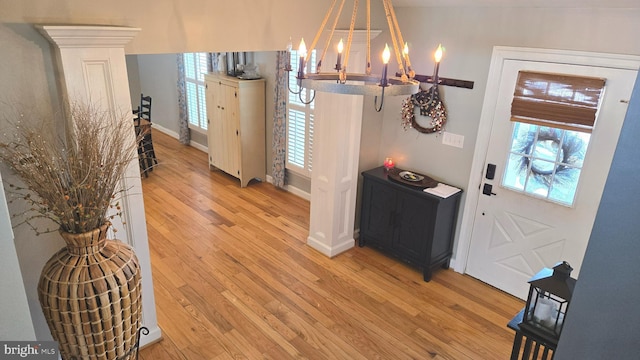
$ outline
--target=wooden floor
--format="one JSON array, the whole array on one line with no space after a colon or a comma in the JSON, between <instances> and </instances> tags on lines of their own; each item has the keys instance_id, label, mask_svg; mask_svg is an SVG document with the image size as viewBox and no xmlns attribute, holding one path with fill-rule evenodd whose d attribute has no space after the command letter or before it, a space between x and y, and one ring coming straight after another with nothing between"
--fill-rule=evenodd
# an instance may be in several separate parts
<instances>
[{"instance_id":1,"label":"wooden floor","mask_svg":"<svg viewBox=\"0 0 640 360\"><path fill-rule=\"evenodd\" d=\"M154 145L160 164L142 181L148 228L158 321L163 333L163 340L141 350L141 360L189 359L508 359L514 335L505 325L523 306L523 302L469 277L450 270L438 270L430 283L423 282L421 271L407 266L372 249L355 247L331 260L305 244L309 221L309 203L267 183L252 182L247 188L241 189L238 180L220 172L208 170L206 153L183 145L162 133L154 132Z\"/></svg>"}]
</instances>

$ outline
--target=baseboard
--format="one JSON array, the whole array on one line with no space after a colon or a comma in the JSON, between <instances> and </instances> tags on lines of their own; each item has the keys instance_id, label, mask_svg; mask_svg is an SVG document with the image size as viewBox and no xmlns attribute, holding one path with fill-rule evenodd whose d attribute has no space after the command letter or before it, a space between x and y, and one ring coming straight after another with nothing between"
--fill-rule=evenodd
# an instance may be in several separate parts
<instances>
[{"instance_id":1,"label":"baseboard","mask_svg":"<svg viewBox=\"0 0 640 360\"><path fill-rule=\"evenodd\" d=\"M325 243L316 239L311 236L307 237L307 245L308 245L323 254L330 258L332 258L354 247L355 245L355 239L348 239L342 243L332 247L327 246Z\"/></svg>"},{"instance_id":2,"label":"baseboard","mask_svg":"<svg viewBox=\"0 0 640 360\"><path fill-rule=\"evenodd\" d=\"M176 139L179 139L179 135L178 133L174 131L164 127L156 123L153 123L153 129L159 131Z\"/></svg>"},{"instance_id":3,"label":"baseboard","mask_svg":"<svg viewBox=\"0 0 640 360\"><path fill-rule=\"evenodd\" d=\"M152 128L174 138L178 140L179 140L179 135L178 133L174 131L157 124L154 123ZM208 147L193 141L190 141L189 146L191 146L195 148L204 152L208 152Z\"/></svg>"},{"instance_id":4,"label":"baseboard","mask_svg":"<svg viewBox=\"0 0 640 360\"><path fill-rule=\"evenodd\" d=\"M162 340L162 333L160 327L156 325L155 327L149 328L149 332L147 335L141 334L140 339L140 348L151 345Z\"/></svg>"},{"instance_id":5,"label":"baseboard","mask_svg":"<svg viewBox=\"0 0 640 360\"><path fill-rule=\"evenodd\" d=\"M190 141L189 145L192 147L193 147L206 153L208 153L208 147L203 145L196 142Z\"/></svg>"},{"instance_id":6,"label":"baseboard","mask_svg":"<svg viewBox=\"0 0 640 360\"><path fill-rule=\"evenodd\" d=\"M296 187L289 185L284 185L283 189L291 193L308 201L310 201L311 197L309 193L302 190ZM270 175L266 175L266 181L269 183L273 184L273 177Z\"/></svg>"}]
</instances>

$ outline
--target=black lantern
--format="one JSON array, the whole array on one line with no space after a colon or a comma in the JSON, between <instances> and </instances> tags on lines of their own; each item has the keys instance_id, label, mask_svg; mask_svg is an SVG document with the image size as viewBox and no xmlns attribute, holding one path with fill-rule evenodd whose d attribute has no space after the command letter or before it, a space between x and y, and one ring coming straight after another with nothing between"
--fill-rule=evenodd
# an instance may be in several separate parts
<instances>
[{"instance_id":1,"label":"black lantern","mask_svg":"<svg viewBox=\"0 0 640 360\"><path fill-rule=\"evenodd\" d=\"M575 285L576 279L570 277L570 274L573 269L567 262L562 262L555 265L552 269L544 268L529 280L530 288L524 313L522 323L519 325L522 330L532 333L546 340L550 343L557 344Z\"/></svg>"}]
</instances>

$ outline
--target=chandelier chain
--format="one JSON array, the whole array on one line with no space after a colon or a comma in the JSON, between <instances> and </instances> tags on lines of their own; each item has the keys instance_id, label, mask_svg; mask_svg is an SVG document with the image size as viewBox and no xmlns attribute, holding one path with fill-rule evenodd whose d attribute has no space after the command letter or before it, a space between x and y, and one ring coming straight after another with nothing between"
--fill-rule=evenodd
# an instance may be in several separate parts
<instances>
[{"instance_id":1,"label":"chandelier chain","mask_svg":"<svg viewBox=\"0 0 640 360\"><path fill-rule=\"evenodd\" d=\"M330 43L333 38L334 32L343 9L346 0L342 0L342 1L334 19L330 34L327 38L322 54L317 64L316 70L317 74L321 72L321 65L324 60L326 54L330 45ZM319 29L315 39L319 39L325 27L328 20L330 14L333 10L333 6L337 0L335 0L325 20ZM311 49L315 48L312 45Z\"/></svg>"},{"instance_id":2,"label":"chandelier chain","mask_svg":"<svg viewBox=\"0 0 640 360\"><path fill-rule=\"evenodd\" d=\"M393 6L389 6L393 22L395 26L400 46L403 46L405 43L403 36L398 23L396 15L395 10ZM410 73L406 75L404 66L402 66L402 61L398 61L398 65L400 70L400 73L404 76L408 75L411 79L415 76L411 74L411 63L409 57L409 53L405 54L406 68Z\"/></svg>"},{"instance_id":3,"label":"chandelier chain","mask_svg":"<svg viewBox=\"0 0 640 360\"><path fill-rule=\"evenodd\" d=\"M315 47L330 16L333 11L334 8L337 1L338 0L333 0L331 7L329 9L326 14L318 31L315 36L310 48L305 57L305 63L307 63L310 57L311 51L316 48ZM336 17L336 23L337 21L338 16L339 18L340 11ZM342 4L344 4L345 0L342 0ZM335 23L333 27L335 30Z\"/></svg>"},{"instance_id":4,"label":"chandelier chain","mask_svg":"<svg viewBox=\"0 0 640 360\"><path fill-rule=\"evenodd\" d=\"M390 0L383 0L383 3L387 20L393 46L397 61L400 64L402 64L402 60L399 46L397 42L398 40L396 36L396 28L394 25L393 20L390 8L393 6L390 4Z\"/></svg>"},{"instance_id":5,"label":"chandelier chain","mask_svg":"<svg viewBox=\"0 0 640 360\"><path fill-rule=\"evenodd\" d=\"M358 8L359 2L359 0L355 0L351 19L349 33L345 51L345 59L343 69L346 71L348 64L350 52L353 36Z\"/></svg>"}]
</instances>

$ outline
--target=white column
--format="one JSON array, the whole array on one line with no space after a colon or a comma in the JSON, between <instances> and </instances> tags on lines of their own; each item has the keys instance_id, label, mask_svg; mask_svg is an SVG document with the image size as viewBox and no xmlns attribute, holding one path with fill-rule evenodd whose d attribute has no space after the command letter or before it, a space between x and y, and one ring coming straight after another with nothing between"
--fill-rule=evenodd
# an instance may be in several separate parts
<instances>
[{"instance_id":1,"label":"white column","mask_svg":"<svg viewBox=\"0 0 640 360\"><path fill-rule=\"evenodd\" d=\"M307 243L325 255L332 257L353 247L355 243L353 235L358 174L358 161L359 155L363 97L359 95L344 95L318 92L316 96L316 106L314 126L313 164L311 188L310 232Z\"/></svg>"},{"instance_id":2,"label":"white column","mask_svg":"<svg viewBox=\"0 0 640 360\"><path fill-rule=\"evenodd\" d=\"M332 257L353 247L356 242L353 237L358 177L358 165L363 107L363 96L316 92L314 122L313 165L311 183L310 228L307 244L328 256ZM347 72L364 73L366 61L366 32L360 31L354 34ZM329 53L325 58L323 71L327 71L335 65L335 53ZM336 44L340 37L347 38L346 33L337 31L334 37ZM380 33L376 31L372 37Z\"/></svg>"},{"instance_id":3,"label":"white column","mask_svg":"<svg viewBox=\"0 0 640 360\"><path fill-rule=\"evenodd\" d=\"M126 67L124 47L141 29L135 28L108 26L47 26L36 26L56 47L57 64L59 69L62 94L69 100L91 102L118 115L127 114L131 116L122 120L131 123L131 135L133 141L134 134L131 110L132 108ZM161 332L157 322L145 215L139 167L137 159L130 164L122 181L124 185L123 209L126 225L116 217L113 222L113 227L118 229L117 237L133 246L140 262L142 279L142 324L150 330L149 334L141 337L141 346L161 339Z\"/></svg>"}]
</instances>

